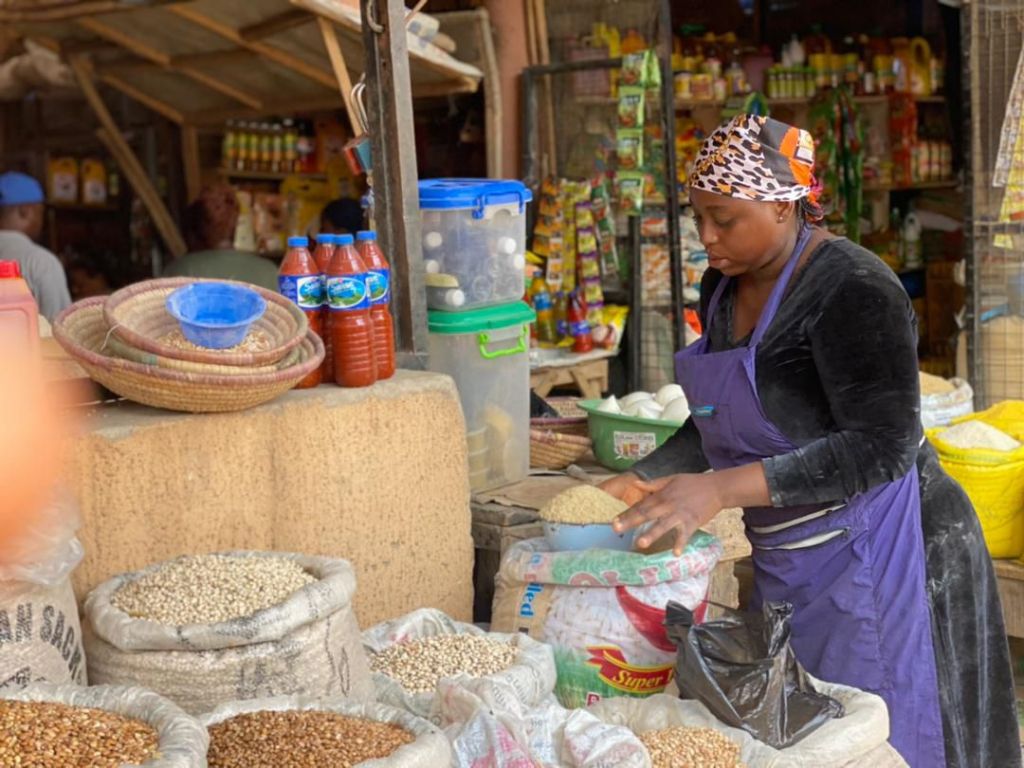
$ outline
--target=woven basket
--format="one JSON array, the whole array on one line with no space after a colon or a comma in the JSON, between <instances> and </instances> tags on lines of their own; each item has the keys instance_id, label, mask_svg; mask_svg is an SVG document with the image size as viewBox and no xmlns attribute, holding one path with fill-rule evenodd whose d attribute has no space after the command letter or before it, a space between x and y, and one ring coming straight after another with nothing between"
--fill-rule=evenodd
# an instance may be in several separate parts
<instances>
[{"instance_id":1,"label":"woven basket","mask_svg":"<svg viewBox=\"0 0 1024 768\"><path fill-rule=\"evenodd\" d=\"M272 366L287 358L288 354L302 343L308 330L308 321L303 311L288 299L264 288L246 283L235 283L258 292L266 300L267 310L253 325L251 329L265 332L273 344L270 349L257 352L229 352L213 350L184 350L163 343L159 340L180 327L178 321L166 311L166 298L178 288L197 282L212 282L186 278L164 278L132 284L116 292L107 298L102 311L107 324L118 338L130 347L168 359L223 366Z\"/></svg>"},{"instance_id":2,"label":"woven basket","mask_svg":"<svg viewBox=\"0 0 1024 768\"><path fill-rule=\"evenodd\" d=\"M535 468L554 469L563 469L582 458L591 448L591 441L589 437L548 430L530 429L530 465Z\"/></svg>"},{"instance_id":3,"label":"woven basket","mask_svg":"<svg viewBox=\"0 0 1024 768\"><path fill-rule=\"evenodd\" d=\"M298 347L299 358L294 365L276 371L228 375L167 369L120 358L107 353L103 348L111 332L104 318L105 297L96 297L73 304L59 315L54 324L54 336L67 353L81 365L93 380L122 397L147 405L170 410L196 413L240 411L270 401L292 388L321 364L324 356L324 345L315 333L308 331Z\"/></svg>"},{"instance_id":4,"label":"woven basket","mask_svg":"<svg viewBox=\"0 0 1024 768\"><path fill-rule=\"evenodd\" d=\"M586 436L589 434L587 416L586 412L578 407L579 398L571 397L550 398L547 402L560 416L555 417L539 417L531 418L531 428L544 432L553 432L570 435Z\"/></svg>"},{"instance_id":5,"label":"woven basket","mask_svg":"<svg viewBox=\"0 0 1024 768\"><path fill-rule=\"evenodd\" d=\"M300 360L300 346L293 349L280 361L272 365L256 366L218 365L168 358L135 348L118 338L115 334L109 334L99 352L145 365L202 374L234 376L258 373L270 373L290 367Z\"/></svg>"}]
</instances>

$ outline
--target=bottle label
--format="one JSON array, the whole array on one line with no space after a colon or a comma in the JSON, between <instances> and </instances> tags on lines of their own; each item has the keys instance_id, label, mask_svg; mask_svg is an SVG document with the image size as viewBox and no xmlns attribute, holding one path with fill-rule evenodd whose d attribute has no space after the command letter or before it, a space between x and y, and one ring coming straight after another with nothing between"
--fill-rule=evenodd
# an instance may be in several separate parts
<instances>
[{"instance_id":1,"label":"bottle label","mask_svg":"<svg viewBox=\"0 0 1024 768\"><path fill-rule=\"evenodd\" d=\"M533 297L534 306L537 311L548 310L552 308L552 302L549 294L543 293L539 293Z\"/></svg>"},{"instance_id":2,"label":"bottle label","mask_svg":"<svg viewBox=\"0 0 1024 768\"><path fill-rule=\"evenodd\" d=\"M279 280L279 292L302 309L319 309L323 304L322 282L320 275L304 276L280 275Z\"/></svg>"},{"instance_id":3,"label":"bottle label","mask_svg":"<svg viewBox=\"0 0 1024 768\"><path fill-rule=\"evenodd\" d=\"M383 269L381 270L372 270L367 272L366 277L367 290L369 294L370 303L374 305L387 304L390 297L390 269Z\"/></svg>"},{"instance_id":4,"label":"bottle label","mask_svg":"<svg viewBox=\"0 0 1024 768\"><path fill-rule=\"evenodd\" d=\"M361 274L356 275L336 276L329 276L327 280L327 296L328 304L331 310L343 311L360 310L368 309L370 305L367 289L366 276Z\"/></svg>"},{"instance_id":5,"label":"bottle label","mask_svg":"<svg viewBox=\"0 0 1024 768\"><path fill-rule=\"evenodd\" d=\"M570 327L572 336L577 336L584 335L591 332L589 321L584 320L577 322L571 323Z\"/></svg>"}]
</instances>

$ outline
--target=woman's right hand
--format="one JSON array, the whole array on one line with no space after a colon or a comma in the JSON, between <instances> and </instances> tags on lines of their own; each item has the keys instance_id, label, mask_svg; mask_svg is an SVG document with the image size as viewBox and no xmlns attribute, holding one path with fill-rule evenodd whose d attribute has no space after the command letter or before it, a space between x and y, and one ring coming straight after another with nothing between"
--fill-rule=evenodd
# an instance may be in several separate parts
<instances>
[{"instance_id":1,"label":"woman's right hand","mask_svg":"<svg viewBox=\"0 0 1024 768\"><path fill-rule=\"evenodd\" d=\"M632 507L647 497L651 493L640 486L645 482L639 476L631 472L627 472L611 478L601 483L598 487L610 495L623 501L628 507Z\"/></svg>"}]
</instances>

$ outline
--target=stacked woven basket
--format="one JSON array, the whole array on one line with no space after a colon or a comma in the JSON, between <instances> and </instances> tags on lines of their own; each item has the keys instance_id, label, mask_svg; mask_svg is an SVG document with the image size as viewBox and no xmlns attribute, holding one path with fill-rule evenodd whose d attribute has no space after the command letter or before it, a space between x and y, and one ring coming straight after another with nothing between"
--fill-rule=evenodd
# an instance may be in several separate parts
<instances>
[{"instance_id":1,"label":"stacked woven basket","mask_svg":"<svg viewBox=\"0 0 1024 768\"><path fill-rule=\"evenodd\" d=\"M531 419L530 440L530 467L556 470L565 468L579 460L590 451L592 444L588 431L587 414L578 407L576 398L551 398L546 402L558 413L558 417L540 417Z\"/></svg>"},{"instance_id":2,"label":"stacked woven basket","mask_svg":"<svg viewBox=\"0 0 1024 768\"><path fill-rule=\"evenodd\" d=\"M305 315L296 305L276 293L248 284L243 285L260 293L268 305L265 314L253 324L248 338L260 341L250 349L208 350L174 342L179 323L166 311L166 298L178 288L199 281L189 278L169 278L136 283L107 297L97 297L78 302L59 315L54 324L54 337L96 382L124 398L155 407L188 412L226 412L246 409L273 399L294 387L321 364L325 353L321 339L309 329Z\"/></svg>"}]
</instances>

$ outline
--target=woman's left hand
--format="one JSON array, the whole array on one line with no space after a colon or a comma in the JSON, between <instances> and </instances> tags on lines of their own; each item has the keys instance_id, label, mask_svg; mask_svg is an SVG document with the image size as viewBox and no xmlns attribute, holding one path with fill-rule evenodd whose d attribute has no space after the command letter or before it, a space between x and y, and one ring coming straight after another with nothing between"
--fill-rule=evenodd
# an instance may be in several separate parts
<instances>
[{"instance_id":1,"label":"woman's left hand","mask_svg":"<svg viewBox=\"0 0 1024 768\"><path fill-rule=\"evenodd\" d=\"M677 556L681 555L686 545L698 528L713 519L723 507L715 473L699 474L677 474L649 482L638 483L637 487L649 493L647 497L616 518L614 527L617 532L630 530L652 521L657 521L635 542L640 549L649 547L672 529L677 529L674 551Z\"/></svg>"}]
</instances>

